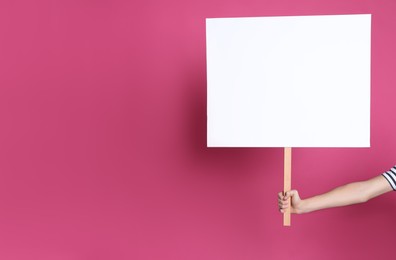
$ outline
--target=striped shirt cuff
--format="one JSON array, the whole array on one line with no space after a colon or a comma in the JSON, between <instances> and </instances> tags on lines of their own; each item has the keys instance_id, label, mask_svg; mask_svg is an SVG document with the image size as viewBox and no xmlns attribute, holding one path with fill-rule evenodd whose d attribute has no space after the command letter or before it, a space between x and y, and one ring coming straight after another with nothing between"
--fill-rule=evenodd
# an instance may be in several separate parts
<instances>
[{"instance_id":1,"label":"striped shirt cuff","mask_svg":"<svg viewBox=\"0 0 396 260\"><path fill-rule=\"evenodd\" d=\"M396 191L396 166L392 167L389 171L387 171L382 174L389 183L394 191Z\"/></svg>"}]
</instances>

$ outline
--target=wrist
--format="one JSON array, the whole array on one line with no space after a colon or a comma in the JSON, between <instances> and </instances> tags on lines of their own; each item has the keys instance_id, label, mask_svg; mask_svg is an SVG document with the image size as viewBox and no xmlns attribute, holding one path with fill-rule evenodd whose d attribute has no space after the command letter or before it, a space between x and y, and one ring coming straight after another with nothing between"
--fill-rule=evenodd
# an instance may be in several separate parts
<instances>
[{"instance_id":1,"label":"wrist","mask_svg":"<svg viewBox=\"0 0 396 260\"><path fill-rule=\"evenodd\" d=\"M296 211L297 214L301 214L306 213L308 212L307 201L305 200L300 200L300 202Z\"/></svg>"}]
</instances>

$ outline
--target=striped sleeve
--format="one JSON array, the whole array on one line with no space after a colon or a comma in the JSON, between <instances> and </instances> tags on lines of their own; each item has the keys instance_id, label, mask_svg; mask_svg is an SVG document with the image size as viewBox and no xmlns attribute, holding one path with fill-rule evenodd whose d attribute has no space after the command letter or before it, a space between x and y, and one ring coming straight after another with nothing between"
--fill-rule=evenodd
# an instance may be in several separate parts
<instances>
[{"instance_id":1,"label":"striped sleeve","mask_svg":"<svg viewBox=\"0 0 396 260\"><path fill-rule=\"evenodd\" d=\"M389 183L394 191L396 191L396 166L392 167L389 171L387 171L382 174L386 179Z\"/></svg>"}]
</instances>

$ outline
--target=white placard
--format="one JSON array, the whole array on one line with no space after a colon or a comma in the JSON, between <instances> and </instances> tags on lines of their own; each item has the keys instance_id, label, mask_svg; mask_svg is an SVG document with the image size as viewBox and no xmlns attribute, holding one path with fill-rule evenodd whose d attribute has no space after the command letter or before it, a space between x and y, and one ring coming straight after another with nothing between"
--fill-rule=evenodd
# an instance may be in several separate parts
<instances>
[{"instance_id":1,"label":"white placard","mask_svg":"<svg viewBox=\"0 0 396 260\"><path fill-rule=\"evenodd\" d=\"M367 14L354 15L289 16L279 17L215 18L206 18L207 55L207 147L370 147L370 49L371 15Z\"/></svg>"}]
</instances>

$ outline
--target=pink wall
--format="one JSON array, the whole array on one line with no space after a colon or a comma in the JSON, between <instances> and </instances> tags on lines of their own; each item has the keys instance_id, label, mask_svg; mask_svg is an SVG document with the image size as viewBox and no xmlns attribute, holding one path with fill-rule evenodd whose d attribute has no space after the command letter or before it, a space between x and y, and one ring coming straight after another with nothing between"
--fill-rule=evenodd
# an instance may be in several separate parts
<instances>
[{"instance_id":1,"label":"pink wall","mask_svg":"<svg viewBox=\"0 0 396 260\"><path fill-rule=\"evenodd\" d=\"M293 184L304 198L345 183L374 176L396 164L395 106L396 84L396 0L204 0L198 1L175 0L101 0L55 0L51 1L7 0L0 3L0 259L82 259L189 259L228 259L393 259L396 206L395 194L390 193L365 204L292 217L292 228L282 228L282 218L277 209L276 194L282 187L283 149L206 149L206 94L205 17L216 17L372 13L372 100L371 149L295 149L293 156Z\"/></svg>"}]
</instances>

